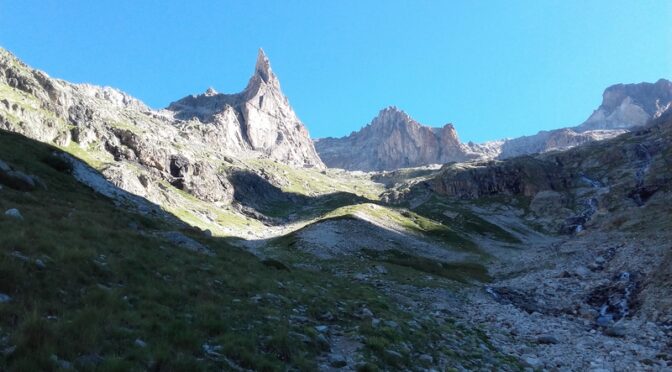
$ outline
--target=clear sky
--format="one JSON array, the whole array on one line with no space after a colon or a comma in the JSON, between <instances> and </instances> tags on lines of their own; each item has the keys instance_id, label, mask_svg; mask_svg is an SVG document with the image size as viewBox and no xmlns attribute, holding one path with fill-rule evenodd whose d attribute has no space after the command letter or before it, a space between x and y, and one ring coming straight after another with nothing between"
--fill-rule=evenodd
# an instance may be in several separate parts
<instances>
[{"instance_id":1,"label":"clear sky","mask_svg":"<svg viewBox=\"0 0 672 372\"><path fill-rule=\"evenodd\" d=\"M161 1L127 0L0 0L0 46L7 48L30 65L65 80L115 86L159 109L186 95L205 91L209 86L229 94L243 89L253 70L258 47L264 48L294 109L314 137L346 135L368 123L380 109L395 104L423 124L438 126L452 121L463 140L482 141L534 133L539 130L579 124L600 104L602 91L611 84L650 81L672 77L672 1L561 0L498 1L349 0Z\"/></svg>"}]
</instances>

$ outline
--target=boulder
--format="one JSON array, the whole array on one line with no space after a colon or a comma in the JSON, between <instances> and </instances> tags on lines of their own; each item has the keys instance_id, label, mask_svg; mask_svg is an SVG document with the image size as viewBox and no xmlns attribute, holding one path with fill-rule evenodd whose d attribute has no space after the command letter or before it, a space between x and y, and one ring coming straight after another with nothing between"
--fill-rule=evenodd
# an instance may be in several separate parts
<instances>
[{"instance_id":1,"label":"boulder","mask_svg":"<svg viewBox=\"0 0 672 372\"><path fill-rule=\"evenodd\" d=\"M621 338L625 337L627 333L627 331L625 327L620 325L615 325L605 328L604 332L607 336Z\"/></svg>"},{"instance_id":2,"label":"boulder","mask_svg":"<svg viewBox=\"0 0 672 372\"><path fill-rule=\"evenodd\" d=\"M13 189L20 191L30 191L35 190L40 181L36 177L28 175L22 172L9 169L11 170L0 170L0 183Z\"/></svg>"},{"instance_id":3,"label":"boulder","mask_svg":"<svg viewBox=\"0 0 672 372\"><path fill-rule=\"evenodd\" d=\"M537 336L536 342L540 344L556 344L559 342L558 339L553 336L547 335L543 335L538 337Z\"/></svg>"},{"instance_id":4,"label":"boulder","mask_svg":"<svg viewBox=\"0 0 672 372\"><path fill-rule=\"evenodd\" d=\"M156 235L166 240L175 245L193 252L202 253L208 255L214 255L214 253L206 246L193 239L188 237L181 233L176 231L170 231L166 232L161 232Z\"/></svg>"},{"instance_id":5,"label":"boulder","mask_svg":"<svg viewBox=\"0 0 672 372\"><path fill-rule=\"evenodd\" d=\"M23 220L23 217L18 209L13 208L6 211L5 211L4 215L9 218L17 220Z\"/></svg>"}]
</instances>

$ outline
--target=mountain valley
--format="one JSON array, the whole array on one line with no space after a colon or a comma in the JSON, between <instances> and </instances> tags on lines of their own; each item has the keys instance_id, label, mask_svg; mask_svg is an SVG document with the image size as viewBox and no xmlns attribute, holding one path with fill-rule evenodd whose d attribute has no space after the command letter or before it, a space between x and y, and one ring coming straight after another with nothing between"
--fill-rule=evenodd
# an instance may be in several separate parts
<instances>
[{"instance_id":1,"label":"mountain valley","mask_svg":"<svg viewBox=\"0 0 672 372\"><path fill-rule=\"evenodd\" d=\"M312 140L284 94L265 54L261 49L247 87L236 95L209 91L177 100L157 111L117 89L65 82L29 67L8 51L0 49L0 315L0 370L418 370L594 370L672 370L672 82L616 85L605 90L602 105L580 126L485 144L461 143L452 124L437 128L425 127L396 107L385 108L369 125L345 138Z\"/></svg>"}]
</instances>

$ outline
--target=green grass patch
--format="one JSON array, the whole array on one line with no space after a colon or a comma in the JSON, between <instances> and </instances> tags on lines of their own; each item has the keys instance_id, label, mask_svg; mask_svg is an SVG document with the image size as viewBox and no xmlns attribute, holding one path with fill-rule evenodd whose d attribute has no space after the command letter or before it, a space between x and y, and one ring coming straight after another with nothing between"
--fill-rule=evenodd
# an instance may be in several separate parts
<instances>
[{"instance_id":1,"label":"green grass patch","mask_svg":"<svg viewBox=\"0 0 672 372\"><path fill-rule=\"evenodd\" d=\"M464 262L456 263L441 262L433 259L413 255L396 250L383 250L385 251L365 249L363 253L373 260L381 261L397 265L414 269L418 271L465 283L474 281L487 282L491 280L486 268L482 265L477 263Z\"/></svg>"}]
</instances>

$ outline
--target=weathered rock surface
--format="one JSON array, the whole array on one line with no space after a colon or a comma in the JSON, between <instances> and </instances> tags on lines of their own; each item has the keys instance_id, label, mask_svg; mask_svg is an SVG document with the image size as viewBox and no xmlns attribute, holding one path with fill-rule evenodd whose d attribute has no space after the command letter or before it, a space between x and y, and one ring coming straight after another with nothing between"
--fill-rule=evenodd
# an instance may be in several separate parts
<instances>
[{"instance_id":1,"label":"weathered rock surface","mask_svg":"<svg viewBox=\"0 0 672 372\"><path fill-rule=\"evenodd\" d=\"M459 141L456 131L452 124L447 124L441 128L434 128L422 125L407 114L393 106L382 110L372 122L361 130L342 138L330 138L320 139L315 142L316 149L327 166L344 169L369 171L376 170L391 170L401 168L468 160L478 157L470 152L468 148Z\"/></svg>"},{"instance_id":2,"label":"weathered rock surface","mask_svg":"<svg viewBox=\"0 0 672 372\"><path fill-rule=\"evenodd\" d=\"M582 124L576 127L545 131L532 135L477 144L471 142L464 144L460 142L453 126L449 124L441 128L424 127L396 108L385 109L369 125L346 137L318 139L314 145L327 166L355 170L386 170L474 159L502 159L531 154L565 150L588 143L612 138L643 125L651 119L657 118L672 107L672 82L662 79L655 83L619 84L605 89L601 106Z\"/></svg>"},{"instance_id":3,"label":"weathered rock surface","mask_svg":"<svg viewBox=\"0 0 672 372\"><path fill-rule=\"evenodd\" d=\"M539 192L549 190L566 190L570 185L571 179L557 164L527 156L514 159L506 162L498 161L491 161L478 163L446 165L440 177L436 177L426 182L432 191L443 195L455 196L461 198L471 199L491 195L519 195L531 197Z\"/></svg>"},{"instance_id":4,"label":"weathered rock surface","mask_svg":"<svg viewBox=\"0 0 672 372\"><path fill-rule=\"evenodd\" d=\"M517 156L554 151L562 151L591 142L613 138L628 131L623 129L605 130L594 130L579 132L569 128L548 131L542 131L534 135L520 137L502 141L497 151L497 158L502 159L511 158Z\"/></svg>"},{"instance_id":5,"label":"weathered rock surface","mask_svg":"<svg viewBox=\"0 0 672 372\"><path fill-rule=\"evenodd\" d=\"M80 154L116 186L160 205L170 202L166 184L187 192L205 202L227 204L233 200L233 187L224 171L231 158L244 159L266 158L295 167L324 167L315 151L306 129L289 105L264 53L260 50L254 73L244 92L230 95L218 94L211 89L203 95L187 97L172 104L165 110L155 111L129 95L112 88L70 83L50 77L25 65L7 51L0 49L0 129L16 132L37 140L69 148L69 152ZM13 170L3 170L0 174L0 182L26 190L34 188L36 181Z\"/></svg>"},{"instance_id":6,"label":"weathered rock surface","mask_svg":"<svg viewBox=\"0 0 672 372\"><path fill-rule=\"evenodd\" d=\"M255 72L244 91L237 94L219 94L211 88L204 94L186 97L170 104L166 111L174 112L174 117L181 120L194 120L219 127L222 143L233 149L258 151L280 162L296 166L324 167L315 150L305 127L296 115L281 90L279 80L271 69L270 63L264 52L260 49L255 68Z\"/></svg>"},{"instance_id":7,"label":"weathered rock surface","mask_svg":"<svg viewBox=\"0 0 672 372\"><path fill-rule=\"evenodd\" d=\"M579 132L600 129L606 130L621 129L629 129L644 125L651 119L659 117L672 106L672 82L661 78L656 83L620 84L611 86L604 91L602 105L582 124L575 128Z\"/></svg>"},{"instance_id":8,"label":"weathered rock surface","mask_svg":"<svg viewBox=\"0 0 672 372\"><path fill-rule=\"evenodd\" d=\"M498 158L508 158L528 154L564 150L591 142L612 138L635 128L643 126L650 120L659 117L672 106L672 82L661 78L655 83L619 84L608 87L604 92L602 104L591 115L585 122L575 128L565 128L549 131L541 131L534 135L516 138L503 141L498 154Z\"/></svg>"},{"instance_id":9,"label":"weathered rock surface","mask_svg":"<svg viewBox=\"0 0 672 372\"><path fill-rule=\"evenodd\" d=\"M643 206L656 195L668 189L672 170L669 164L670 149L672 145L672 111L646 126L617 138L562 152L523 156L505 160L447 164L439 172L411 185L400 185L396 188L398 192L392 200L430 192L436 194L464 199L474 199L486 196L505 196L526 198L530 211L535 214L535 219L568 218L566 222L574 227L583 226L595 215L616 207ZM572 210L575 216L566 218ZM392 195L395 190L390 190L387 194Z\"/></svg>"}]
</instances>

